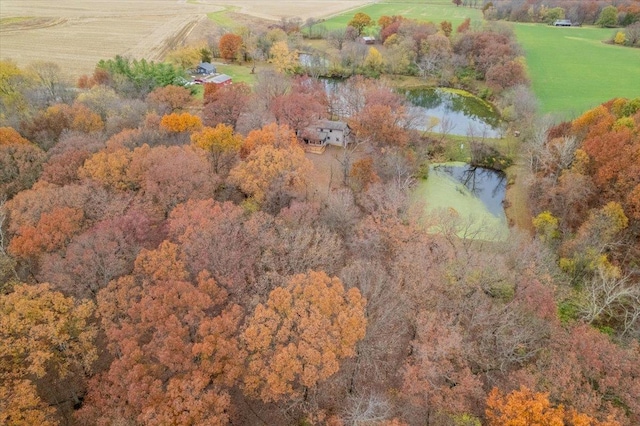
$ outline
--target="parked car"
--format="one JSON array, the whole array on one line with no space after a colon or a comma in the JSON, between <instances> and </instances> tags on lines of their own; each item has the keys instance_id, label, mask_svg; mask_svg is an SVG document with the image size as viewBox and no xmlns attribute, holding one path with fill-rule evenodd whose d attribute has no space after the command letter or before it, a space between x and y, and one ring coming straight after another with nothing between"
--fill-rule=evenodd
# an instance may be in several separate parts
<instances>
[{"instance_id":1,"label":"parked car","mask_svg":"<svg viewBox=\"0 0 640 426\"><path fill-rule=\"evenodd\" d=\"M557 20L554 22L554 26L572 26L571 20L563 19L561 20Z\"/></svg>"}]
</instances>

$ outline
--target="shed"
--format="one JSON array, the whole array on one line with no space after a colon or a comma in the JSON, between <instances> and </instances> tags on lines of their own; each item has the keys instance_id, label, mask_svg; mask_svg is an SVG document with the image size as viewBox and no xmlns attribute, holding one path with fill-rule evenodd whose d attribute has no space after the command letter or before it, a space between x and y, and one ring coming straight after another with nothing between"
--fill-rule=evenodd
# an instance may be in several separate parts
<instances>
[{"instance_id":1,"label":"shed","mask_svg":"<svg viewBox=\"0 0 640 426\"><path fill-rule=\"evenodd\" d=\"M361 42L364 44L369 44L367 45L374 44L376 40L375 37L369 36L363 36L361 38Z\"/></svg>"},{"instance_id":2,"label":"shed","mask_svg":"<svg viewBox=\"0 0 640 426\"><path fill-rule=\"evenodd\" d=\"M216 72L216 67L210 63L208 62L202 62L197 66L196 71L197 74L202 74L206 75L213 74Z\"/></svg>"},{"instance_id":3,"label":"shed","mask_svg":"<svg viewBox=\"0 0 640 426\"><path fill-rule=\"evenodd\" d=\"M209 82L213 83L219 86L224 86L232 84L232 77L225 74L220 74L212 78L208 79L208 83Z\"/></svg>"}]
</instances>

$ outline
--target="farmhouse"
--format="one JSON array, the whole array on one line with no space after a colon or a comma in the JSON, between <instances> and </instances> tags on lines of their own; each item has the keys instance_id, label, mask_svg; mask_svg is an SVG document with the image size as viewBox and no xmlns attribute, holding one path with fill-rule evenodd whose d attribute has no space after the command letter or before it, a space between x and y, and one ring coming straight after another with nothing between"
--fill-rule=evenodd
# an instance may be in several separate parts
<instances>
[{"instance_id":1,"label":"farmhouse","mask_svg":"<svg viewBox=\"0 0 640 426\"><path fill-rule=\"evenodd\" d=\"M197 66L196 71L197 74L207 75L214 74L216 71L216 67L210 63L208 62L202 62Z\"/></svg>"},{"instance_id":2,"label":"farmhouse","mask_svg":"<svg viewBox=\"0 0 640 426\"><path fill-rule=\"evenodd\" d=\"M327 145L332 145L344 147L350 142L351 130L347 123L341 121L319 120L313 125L303 131L302 138L308 147L308 151L319 153L323 152Z\"/></svg>"}]
</instances>

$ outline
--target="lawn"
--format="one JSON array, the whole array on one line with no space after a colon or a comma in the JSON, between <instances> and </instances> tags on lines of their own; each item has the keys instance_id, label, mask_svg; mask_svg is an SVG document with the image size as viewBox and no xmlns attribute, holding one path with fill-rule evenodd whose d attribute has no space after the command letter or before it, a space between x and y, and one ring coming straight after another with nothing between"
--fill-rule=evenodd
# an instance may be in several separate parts
<instances>
[{"instance_id":1,"label":"lawn","mask_svg":"<svg viewBox=\"0 0 640 426\"><path fill-rule=\"evenodd\" d=\"M452 22L454 28L461 23L468 17L475 21L482 21L482 12L478 9L459 7L454 6L450 1L437 1L439 0L425 2L424 0L387 0L358 8L335 16L324 21L323 24L330 30L346 27L348 23L357 12L362 12L368 14L375 22L382 16L387 16L400 15L406 18L433 22L437 24L445 20Z\"/></svg>"},{"instance_id":2,"label":"lawn","mask_svg":"<svg viewBox=\"0 0 640 426\"><path fill-rule=\"evenodd\" d=\"M615 97L634 98L640 96L640 50L601 43L610 38L614 30L589 27L555 27L538 24L513 24L519 43L523 46L534 92L540 101L541 112L554 114L566 119L574 118L587 110Z\"/></svg>"},{"instance_id":3,"label":"lawn","mask_svg":"<svg viewBox=\"0 0 640 426\"><path fill-rule=\"evenodd\" d=\"M256 83L256 74L251 74L252 63L248 63L243 65L237 64L216 64L217 72L228 75L232 77L234 83L242 82L252 86ZM256 72L259 70L256 68Z\"/></svg>"}]
</instances>

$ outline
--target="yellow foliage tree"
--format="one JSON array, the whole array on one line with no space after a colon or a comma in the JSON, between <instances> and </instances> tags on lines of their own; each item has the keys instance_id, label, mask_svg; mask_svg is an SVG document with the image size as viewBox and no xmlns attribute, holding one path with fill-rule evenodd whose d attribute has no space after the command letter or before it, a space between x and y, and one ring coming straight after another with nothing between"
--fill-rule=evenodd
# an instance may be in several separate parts
<instances>
[{"instance_id":1,"label":"yellow foliage tree","mask_svg":"<svg viewBox=\"0 0 640 426\"><path fill-rule=\"evenodd\" d=\"M272 58L272 62L276 70L281 73L292 73L296 66L297 60L297 56L296 52L290 51L286 41L282 41L274 43L270 50L270 54Z\"/></svg>"},{"instance_id":2,"label":"yellow foliage tree","mask_svg":"<svg viewBox=\"0 0 640 426\"><path fill-rule=\"evenodd\" d=\"M370 47L367 57L365 59L364 66L372 72L375 73L382 73L384 66L384 61L382 56L380 52L374 47Z\"/></svg>"},{"instance_id":3,"label":"yellow foliage tree","mask_svg":"<svg viewBox=\"0 0 640 426\"><path fill-rule=\"evenodd\" d=\"M100 151L87 160L81 169L79 170L78 175L83 178L87 177L95 180L105 185L121 190L134 189L136 184L128 175L128 171L133 155L132 151L125 149L119 149L112 152Z\"/></svg>"},{"instance_id":4,"label":"yellow foliage tree","mask_svg":"<svg viewBox=\"0 0 640 426\"><path fill-rule=\"evenodd\" d=\"M621 31L618 31L615 36L614 39L614 43L620 45L625 43L626 39L625 33Z\"/></svg>"},{"instance_id":5,"label":"yellow foliage tree","mask_svg":"<svg viewBox=\"0 0 640 426\"><path fill-rule=\"evenodd\" d=\"M356 287L346 291L338 278L331 278L323 272L310 272L293 276L285 287L277 288L271 292L265 305L259 303L249 321L243 337L249 353L247 370L244 378L246 393L260 398L264 401L278 401L284 398L303 398L307 390L339 371L339 360L355 355L355 344L365 336L366 320L364 315L365 301Z\"/></svg>"},{"instance_id":6,"label":"yellow foliage tree","mask_svg":"<svg viewBox=\"0 0 640 426\"><path fill-rule=\"evenodd\" d=\"M548 211L544 211L538 215L533 219L533 224L541 240L549 243L555 239L559 238L560 235L558 230L559 220Z\"/></svg>"},{"instance_id":7,"label":"yellow foliage tree","mask_svg":"<svg viewBox=\"0 0 640 426\"><path fill-rule=\"evenodd\" d=\"M232 158L239 154L243 141L242 136L234 133L233 127L223 124L219 124L215 127L204 127L202 130L191 135L191 144L207 152L211 157L215 172L219 173L224 166L231 162Z\"/></svg>"},{"instance_id":8,"label":"yellow foliage tree","mask_svg":"<svg viewBox=\"0 0 640 426\"><path fill-rule=\"evenodd\" d=\"M49 284L29 285L16 285L13 292L0 296L0 424L23 425L50 425L57 424L49 419L53 410L40 400L32 380L51 373L61 379L74 373L81 374L89 371L93 362L97 357L97 352L93 343L96 335L96 328L89 322L94 310L93 302L78 303L71 298L50 290Z\"/></svg>"}]
</instances>

